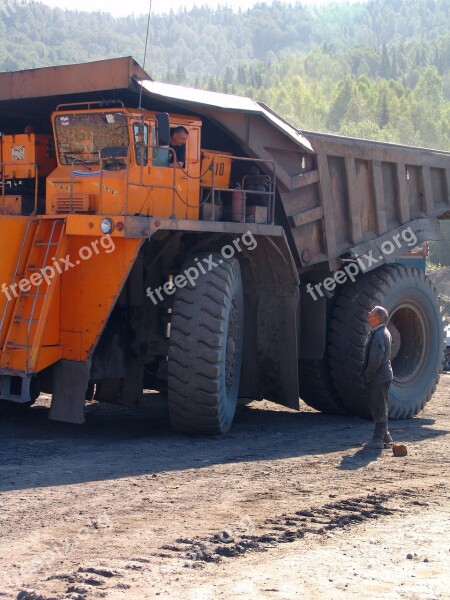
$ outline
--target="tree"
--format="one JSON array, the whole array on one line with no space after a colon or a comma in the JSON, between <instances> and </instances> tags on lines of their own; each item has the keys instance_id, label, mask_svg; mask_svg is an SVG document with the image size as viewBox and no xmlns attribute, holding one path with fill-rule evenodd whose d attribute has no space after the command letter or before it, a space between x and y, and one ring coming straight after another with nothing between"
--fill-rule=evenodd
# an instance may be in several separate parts
<instances>
[{"instance_id":1,"label":"tree","mask_svg":"<svg viewBox=\"0 0 450 600\"><path fill-rule=\"evenodd\" d=\"M353 81L348 76L338 85L338 93L331 107L327 120L327 127L332 131L339 131L342 123L346 117L351 102L355 94L355 86Z\"/></svg>"},{"instance_id":2,"label":"tree","mask_svg":"<svg viewBox=\"0 0 450 600\"><path fill-rule=\"evenodd\" d=\"M389 122L389 109L387 95L386 90L381 91L380 104L378 123L378 125L382 130Z\"/></svg>"},{"instance_id":3,"label":"tree","mask_svg":"<svg viewBox=\"0 0 450 600\"><path fill-rule=\"evenodd\" d=\"M391 67L389 58L387 48L385 43L383 43L381 55L380 74L381 78L388 79L391 75Z\"/></svg>"}]
</instances>

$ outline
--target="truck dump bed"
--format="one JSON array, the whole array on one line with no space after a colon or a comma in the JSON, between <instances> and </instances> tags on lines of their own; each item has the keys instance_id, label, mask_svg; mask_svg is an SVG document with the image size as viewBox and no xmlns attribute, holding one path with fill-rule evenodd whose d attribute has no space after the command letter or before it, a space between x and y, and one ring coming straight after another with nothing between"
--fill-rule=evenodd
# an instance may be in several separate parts
<instances>
[{"instance_id":1,"label":"truck dump bed","mask_svg":"<svg viewBox=\"0 0 450 600\"><path fill-rule=\"evenodd\" d=\"M450 215L450 153L365 140L360 140L309 132L304 133L315 150L315 168L296 177L290 190L280 192L291 228L294 242L303 266L335 258L349 252L353 255L359 254L371 246L370 241L388 234L392 236L398 228L414 221ZM429 222L419 227L422 239L440 239L439 226Z\"/></svg>"}]
</instances>

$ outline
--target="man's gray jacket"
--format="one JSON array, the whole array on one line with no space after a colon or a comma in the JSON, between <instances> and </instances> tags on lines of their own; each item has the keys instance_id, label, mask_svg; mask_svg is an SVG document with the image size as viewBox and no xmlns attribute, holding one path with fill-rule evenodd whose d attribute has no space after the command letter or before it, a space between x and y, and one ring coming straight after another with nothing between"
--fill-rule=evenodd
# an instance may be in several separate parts
<instances>
[{"instance_id":1,"label":"man's gray jacket","mask_svg":"<svg viewBox=\"0 0 450 600\"><path fill-rule=\"evenodd\" d=\"M392 381L393 377L393 373L390 360L391 354L392 338L390 333L385 325L381 324L376 327L369 333L366 344L365 353L365 358L361 374L364 380L367 385L374 385Z\"/></svg>"}]
</instances>

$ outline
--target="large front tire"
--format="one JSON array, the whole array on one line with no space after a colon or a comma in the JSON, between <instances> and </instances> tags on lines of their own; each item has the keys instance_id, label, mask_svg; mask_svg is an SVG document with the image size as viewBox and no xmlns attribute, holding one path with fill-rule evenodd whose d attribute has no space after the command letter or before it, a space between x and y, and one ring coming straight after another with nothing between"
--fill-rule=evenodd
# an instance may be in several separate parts
<instances>
[{"instance_id":1,"label":"large front tire","mask_svg":"<svg viewBox=\"0 0 450 600\"><path fill-rule=\"evenodd\" d=\"M235 414L238 397L243 344L243 290L239 263L236 259L226 260L218 252L206 255L201 255L183 265L183 273L191 268L199 271L199 264L217 265L204 274L200 274L196 281L176 291L172 313L168 361L168 393L170 420L174 430L186 434L222 434L230 429ZM208 258L209 263L202 263L202 258Z\"/></svg>"},{"instance_id":2,"label":"large front tire","mask_svg":"<svg viewBox=\"0 0 450 600\"><path fill-rule=\"evenodd\" d=\"M389 418L394 419L406 419L414 416L426 405L436 387L443 362L443 326L438 299L432 284L422 271L399 265L386 265L363 276L354 283L347 285L336 301L330 325L329 348L331 375L341 400L351 412L365 418L371 418L367 406L367 389L360 375L364 358L364 345L368 333L367 314L376 305L384 306L390 314L388 327L393 337L392 362L394 377L389 393Z\"/></svg>"}]
</instances>

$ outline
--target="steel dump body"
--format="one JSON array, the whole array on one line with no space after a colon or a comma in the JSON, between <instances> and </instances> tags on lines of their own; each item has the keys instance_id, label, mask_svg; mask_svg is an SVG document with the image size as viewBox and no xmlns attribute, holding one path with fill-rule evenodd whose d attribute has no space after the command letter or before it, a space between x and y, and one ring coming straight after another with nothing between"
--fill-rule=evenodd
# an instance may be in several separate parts
<instances>
[{"instance_id":1,"label":"steel dump body","mask_svg":"<svg viewBox=\"0 0 450 600\"><path fill-rule=\"evenodd\" d=\"M298 366L302 360L327 361L328 333L336 280L327 295L309 288L352 262L368 272L390 262L424 240L440 239L438 219L450 217L450 153L297 130L266 106L249 99L156 83L130 57L82 64L0 74L1 189L0 198L0 318L0 400L29 402L32 382L40 375L56 398L53 419L83 421L80 397L89 381L98 384L97 399L133 404L142 392L146 365L152 364L155 377L168 378L174 397L177 427L182 431L183 393L176 380L184 366L175 349L183 346L183 337L176 339L181 302L204 305L201 296L183 301L183 292L174 290L173 279L184 272L183 262L201 251L220 258L223 247L231 247L234 262L222 276L237 298L217 300L218 306L229 306L216 332L226 332L230 321L243 340L240 386L240 396L268 398L298 409ZM169 125L188 129L186 164L181 168L170 168L168 144L158 144L166 117ZM425 318L409 308L393 323L405 338L410 323L425 331ZM213 372L228 373L230 340L220 340L229 349ZM75 418L64 404L67 393L77 406ZM110 236L111 246L97 244L102 232ZM130 342L148 327L144 342ZM192 398L200 397L205 390L193 387ZM155 288L167 295L155 303ZM196 368L193 364L182 376L188 379ZM216 323L207 321L204 330L213 331ZM67 392L66 379L73 381L73 392ZM21 392L15 382L18 377L25 381ZM420 356L414 373L423 370ZM27 133L32 122L39 133ZM29 285L30 272L39 284ZM114 137L120 126L120 142Z\"/></svg>"},{"instance_id":2,"label":"steel dump body","mask_svg":"<svg viewBox=\"0 0 450 600\"><path fill-rule=\"evenodd\" d=\"M316 168L297 177L295 183L297 190L280 193L291 226L293 238L303 266L344 255L348 252L357 252L356 246L369 246L367 242L390 233L394 234L398 228L411 222L429 217L440 217L449 211L450 183L450 153L394 145L307 132L306 136L314 148ZM429 224L423 234L428 239L439 239L438 229Z\"/></svg>"}]
</instances>

